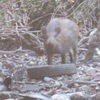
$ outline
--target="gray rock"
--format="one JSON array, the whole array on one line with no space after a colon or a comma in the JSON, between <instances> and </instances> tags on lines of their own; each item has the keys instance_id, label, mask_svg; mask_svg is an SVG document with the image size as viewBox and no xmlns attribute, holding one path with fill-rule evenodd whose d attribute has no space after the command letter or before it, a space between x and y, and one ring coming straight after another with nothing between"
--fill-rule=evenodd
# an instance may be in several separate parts
<instances>
[{"instance_id":1,"label":"gray rock","mask_svg":"<svg viewBox=\"0 0 100 100\"><path fill-rule=\"evenodd\" d=\"M43 86L35 85L27 84L20 90L23 91L40 91L38 90L45 88Z\"/></svg>"}]
</instances>

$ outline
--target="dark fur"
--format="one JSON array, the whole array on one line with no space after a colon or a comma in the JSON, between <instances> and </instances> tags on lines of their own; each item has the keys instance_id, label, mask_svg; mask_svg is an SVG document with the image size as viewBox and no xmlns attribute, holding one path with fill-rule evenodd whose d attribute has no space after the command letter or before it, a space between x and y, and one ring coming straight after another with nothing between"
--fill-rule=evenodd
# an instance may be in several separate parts
<instances>
[{"instance_id":1,"label":"dark fur","mask_svg":"<svg viewBox=\"0 0 100 100\"><path fill-rule=\"evenodd\" d=\"M72 62L76 63L77 57L77 46L78 42L79 30L77 24L72 21L68 19L60 18L53 18L55 19L51 19L51 20L46 27L44 27L41 29L42 35L44 39L45 43L44 41L46 51L47 53L48 60L48 64L52 64L52 58L54 53L60 53L62 58L62 63L65 63L65 55L68 51L71 61ZM71 49L73 52L73 57L71 51Z\"/></svg>"}]
</instances>

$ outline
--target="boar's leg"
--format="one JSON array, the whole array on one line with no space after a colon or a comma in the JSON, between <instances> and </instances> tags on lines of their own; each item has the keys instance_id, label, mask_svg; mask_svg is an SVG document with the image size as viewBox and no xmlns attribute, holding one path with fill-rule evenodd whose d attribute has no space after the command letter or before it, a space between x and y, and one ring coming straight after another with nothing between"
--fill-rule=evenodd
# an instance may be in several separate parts
<instances>
[{"instance_id":1,"label":"boar's leg","mask_svg":"<svg viewBox=\"0 0 100 100\"><path fill-rule=\"evenodd\" d=\"M65 64L66 62L66 55L65 54L61 54L62 64Z\"/></svg>"},{"instance_id":2,"label":"boar's leg","mask_svg":"<svg viewBox=\"0 0 100 100\"><path fill-rule=\"evenodd\" d=\"M73 48L74 56L73 64L74 62L76 65L77 59L77 48Z\"/></svg>"},{"instance_id":3,"label":"boar's leg","mask_svg":"<svg viewBox=\"0 0 100 100\"><path fill-rule=\"evenodd\" d=\"M52 65L53 53L47 53L47 57L48 61L47 60L48 65Z\"/></svg>"},{"instance_id":4,"label":"boar's leg","mask_svg":"<svg viewBox=\"0 0 100 100\"><path fill-rule=\"evenodd\" d=\"M72 51L69 52L70 62L73 63L73 56L71 52Z\"/></svg>"}]
</instances>

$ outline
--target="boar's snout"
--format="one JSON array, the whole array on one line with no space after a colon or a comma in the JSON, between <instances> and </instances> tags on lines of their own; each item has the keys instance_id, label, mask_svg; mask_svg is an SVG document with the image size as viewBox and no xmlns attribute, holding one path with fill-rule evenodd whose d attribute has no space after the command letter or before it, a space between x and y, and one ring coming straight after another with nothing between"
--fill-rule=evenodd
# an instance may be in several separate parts
<instances>
[{"instance_id":1,"label":"boar's snout","mask_svg":"<svg viewBox=\"0 0 100 100\"><path fill-rule=\"evenodd\" d=\"M41 38L45 39L44 40L44 41L47 40L48 36L47 34L47 30L45 26L44 25L41 29Z\"/></svg>"}]
</instances>

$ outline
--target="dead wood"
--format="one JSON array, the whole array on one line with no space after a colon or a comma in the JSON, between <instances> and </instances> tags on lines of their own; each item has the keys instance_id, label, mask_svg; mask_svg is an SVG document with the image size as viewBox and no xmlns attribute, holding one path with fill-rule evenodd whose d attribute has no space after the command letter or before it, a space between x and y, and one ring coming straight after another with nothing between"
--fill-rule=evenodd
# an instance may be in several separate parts
<instances>
[{"instance_id":1,"label":"dead wood","mask_svg":"<svg viewBox=\"0 0 100 100\"><path fill-rule=\"evenodd\" d=\"M76 66L73 64L63 64L59 65L48 65L34 66L30 68L27 69L28 74L30 78L30 79L35 78L37 79L47 77L53 77L63 75L67 75L65 74L69 75L74 74L77 72Z\"/></svg>"},{"instance_id":2,"label":"dead wood","mask_svg":"<svg viewBox=\"0 0 100 100\"><path fill-rule=\"evenodd\" d=\"M89 84L87 85L95 84L100 85L100 82L96 82L86 81L79 81L75 80L75 81L68 80L67 82L73 83L84 84Z\"/></svg>"}]
</instances>

